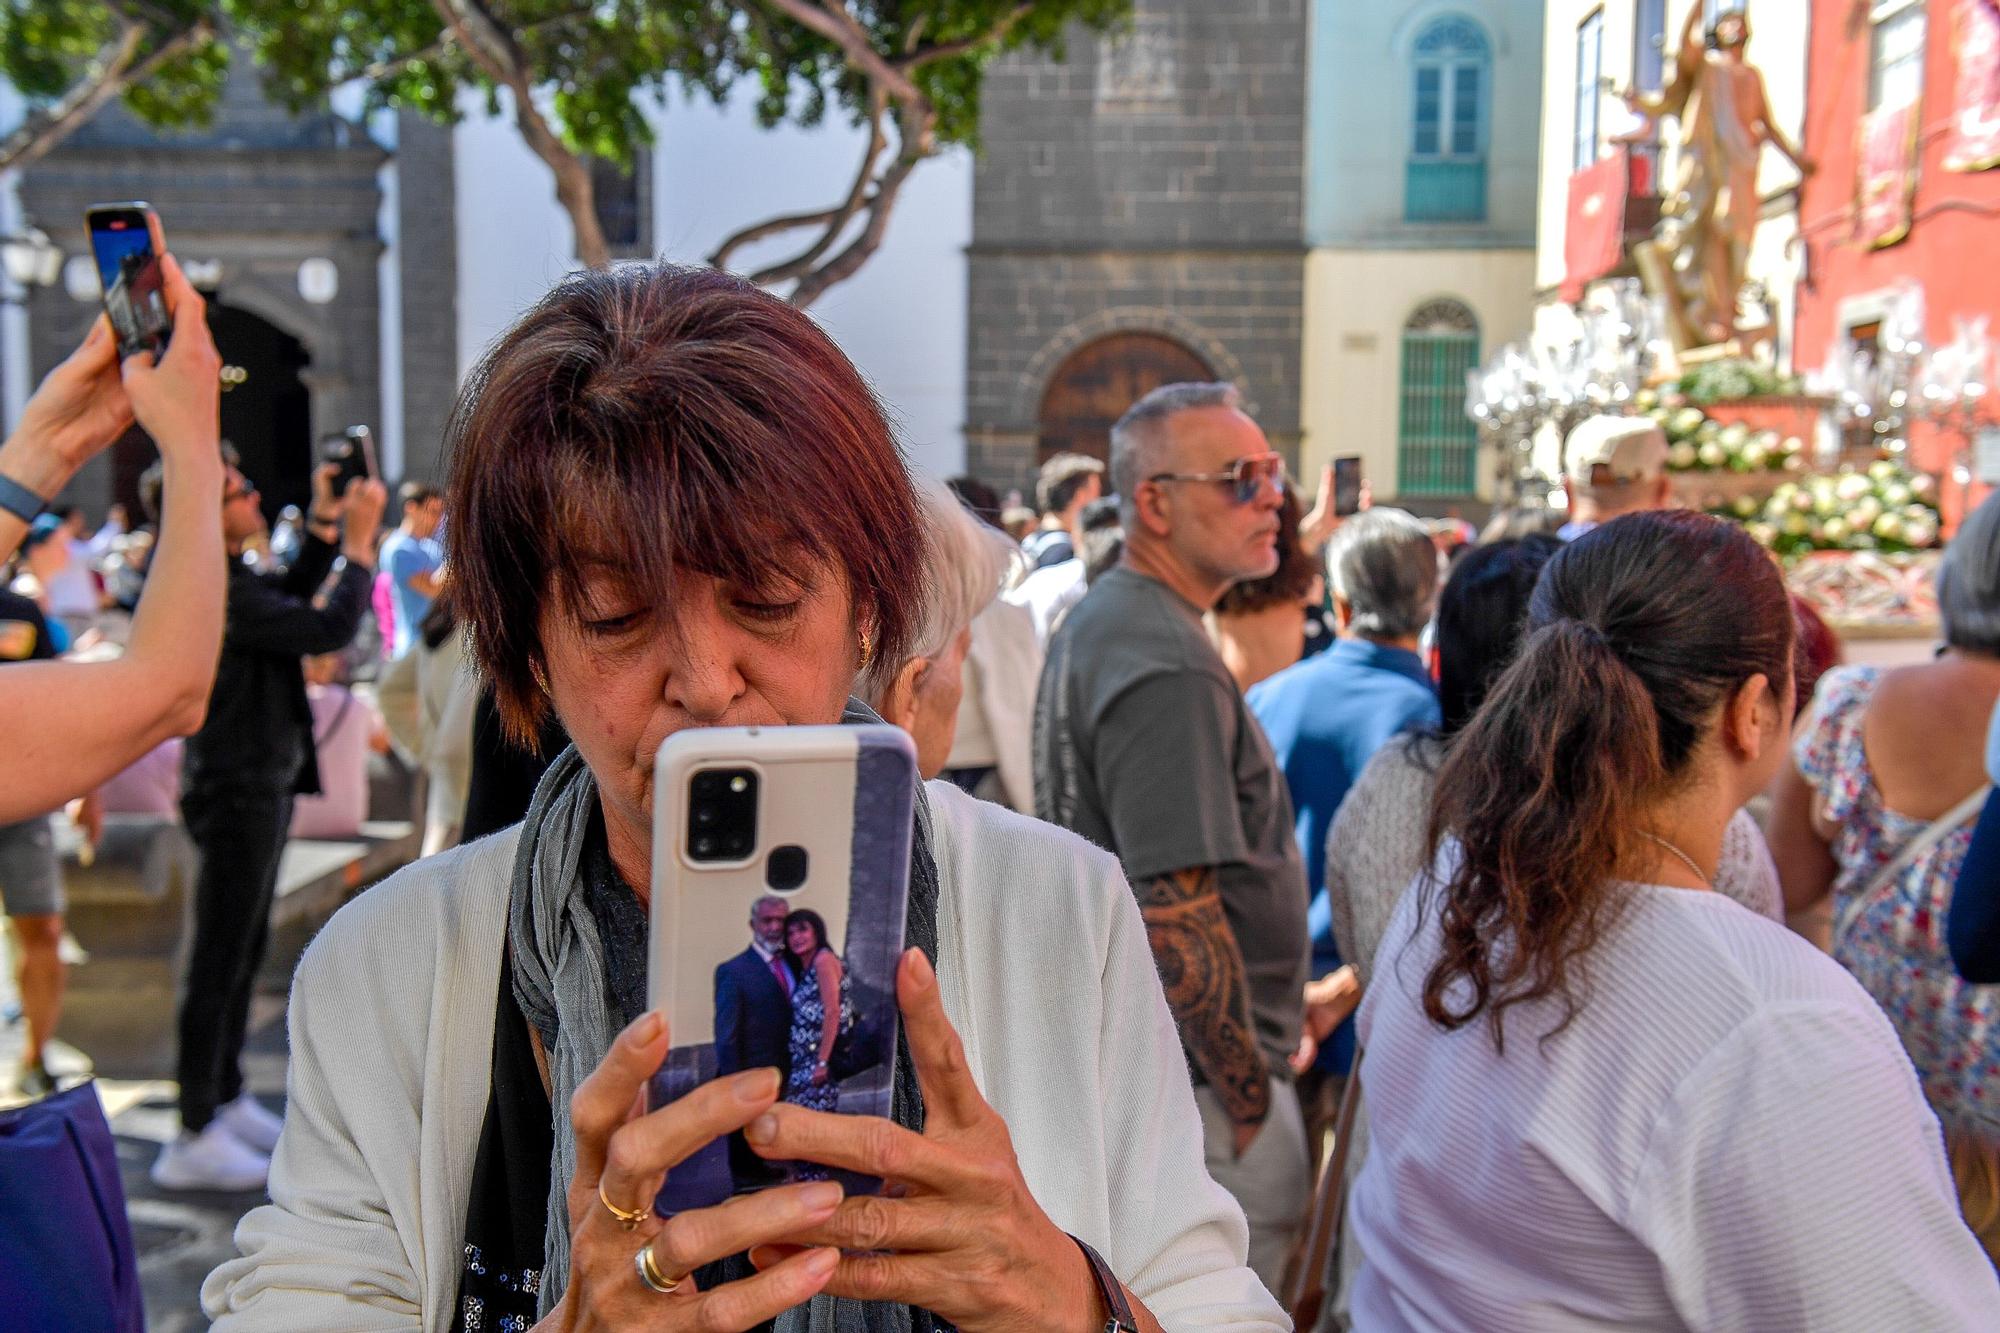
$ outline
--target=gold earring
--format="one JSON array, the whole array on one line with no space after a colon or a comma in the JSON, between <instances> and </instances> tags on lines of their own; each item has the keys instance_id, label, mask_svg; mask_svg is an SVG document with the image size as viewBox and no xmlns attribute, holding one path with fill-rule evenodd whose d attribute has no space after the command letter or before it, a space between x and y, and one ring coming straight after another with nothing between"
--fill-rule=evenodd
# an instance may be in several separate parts
<instances>
[{"instance_id":1,"label":"gold earring","mask_svg":"<svg viewBox=\"0 0 2000 1333\"><path fill-rule=\"evenodd\" d=\"M874 654L874 647L871 633L867 626L863 625L859 629L860 662L864 669L871 664Z\"/></svg>"},{"instance_id":2,"label":"gold earring","mask_svg":"<svg viewBox=\"0 0 2000 1333\"><path fill-rule=\"evenodd\" d=\"M537 662L531 664L531 676L537 686L545 696L551 694L550 686L541 664Z\"/></svg>"}]
</instances>

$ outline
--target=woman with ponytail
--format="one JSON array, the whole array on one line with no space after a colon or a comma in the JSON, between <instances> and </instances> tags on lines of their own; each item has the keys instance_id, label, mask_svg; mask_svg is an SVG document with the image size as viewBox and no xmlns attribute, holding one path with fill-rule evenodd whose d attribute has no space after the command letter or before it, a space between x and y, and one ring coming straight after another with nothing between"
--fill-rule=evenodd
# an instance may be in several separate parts
<instances>
[{"instance_id":1,"label":"woman with ponytail","mask_svg":"<svg viewBox=\"0 0 2000 1333\"><path fill-rule=\"evenodd\" d=\"M1793 617L1777 567L1737 526L1686 512L1621 517L1572 543L1545 568L1531 600L1527 642L1452 747L1439 772L1431 825L1432 867L1405 896L1387 933L1359 1020L1372 1139L1351 1212L1364 1260L1353 1298L1355 1327L1480 1330L1990 1328L2000 1283L1959 1216L1935 1121L1887 1020L1841 968L1777 924L1712 891L1727 824L1783 761L1792 714Z\"/></svg>"}]
</instances>

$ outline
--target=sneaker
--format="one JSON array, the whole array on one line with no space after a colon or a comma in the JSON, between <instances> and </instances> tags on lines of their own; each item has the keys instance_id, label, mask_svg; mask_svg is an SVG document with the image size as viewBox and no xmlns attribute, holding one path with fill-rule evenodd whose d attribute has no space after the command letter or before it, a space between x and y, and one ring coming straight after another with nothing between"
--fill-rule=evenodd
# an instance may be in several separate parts
<instances>
[{"instance_id":1,"label":"sneaker","mask_svg":"<svg viewBox=\"0 0 2000 1333\"><path fill-rule=\"evenodd\" d=\"M283 1124L283 1119L266 1108L247 1091L219 1109L216 1118L231 1135L244 1145L267 1157L275 1149Z\"/></svg>"},{"instance_id":2,"label":"sneaker","mask_svg":"<svg viewBox=\"0 0 2000 1333\"><path fill-rule=\"evenodd\" d=\"M236 1139L218 1118L197 1134L184 1131L162 1149L151 1170L151 1179L161 1190L194 1190L238 1193L265 1189L270 1159Z\"/></svg>"},{"instance_id":3,"label":"sneaker","mask_svg":"<svg viewBox=\"0 0 2000 1333\"><path fill-rule=\"evenodd\" d=\"M57 1083L43 1063L23 1064L17 1080L17 1088L20 1095L33 1099L39 1099L50 1095L57 1091Z\"/></svg>"}]
</instances>

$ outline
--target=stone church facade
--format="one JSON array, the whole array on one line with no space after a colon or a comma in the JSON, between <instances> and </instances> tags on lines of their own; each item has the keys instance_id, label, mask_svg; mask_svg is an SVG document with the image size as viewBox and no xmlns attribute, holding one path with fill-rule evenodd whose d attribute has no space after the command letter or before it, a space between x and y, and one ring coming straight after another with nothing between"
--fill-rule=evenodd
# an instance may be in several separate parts
<instances>
[{"instance_id":1,"label":"stone church facade","mask_svg":"<svg viewBox=\"0 0 2000 1333\"><path fill-rule=\"evenodd\" d=\"M113 106L20 176L23 218L48 233L70 256L64 282L27 293L30 372L36 380L75 346L100 308L88 258L82 213L91 204L143 198L159 211L169 246L204 287L219 351L237 373L224 383L223 432L243 453L245 471L262 487L267 509L304 500L317 439L359 423L385 436L384 347L395 354L402 465L391 479L440 475L439 443L457 383L454 186L451 132L412 116L398 117L392 206L385 210L383 165L393 156L359 124L329 113L292 116L263 99L247 58L239 55L213 125L202 130L161 135ZM97 512L116 499L131 503L138 474L156 455L137 430L80 474L62 498ZM330 260L336 288L329 300L308 300L301 265ZM380 272L386 234L396 236L396 299L387 301Z\"/></svg>"},{"instance_id":2,"label":"stone church facade","mask_svg":"<svg viewBox=\"0 0 2000 1333\"><path fill-rule=\"evenodd\" d=\"M1195 377L1232 380L1275 446L1298 464L1305 278L1304 195L1309 0L1247 0L1229 5L1140 0L1132 29L1109 39L1076 34L1061 63L1019 54L995 62L988 73L970 249L967 403L967 470L998 485L1029 488L1041 459L1064 448L1105 456L1108 426L1134 398L1158 384Z\"/></svg>"}]
</instances>

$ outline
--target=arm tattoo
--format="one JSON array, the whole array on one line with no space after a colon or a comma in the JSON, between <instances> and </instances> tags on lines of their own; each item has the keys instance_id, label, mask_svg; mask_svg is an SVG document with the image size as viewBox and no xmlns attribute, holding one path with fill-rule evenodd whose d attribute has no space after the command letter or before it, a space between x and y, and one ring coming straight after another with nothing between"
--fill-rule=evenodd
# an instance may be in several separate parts
<instances>
[{"instance_id":1,"label":"arm tattoo","mask_svg":"<svg viewBox=\"0 0 2000 1333\"><path fill-rule=\"evenodd\" d=\"M1239 1124L1260 1123L1269 1111L1269 1071L1252 1029L1246 971L1241 952L1226 919L1213 867L1200 867L1162 876L1137 887L1137 894L1165 994L1191 1058L1218 1095L1231 1119Z\"/></svg>"}]
</instances>

